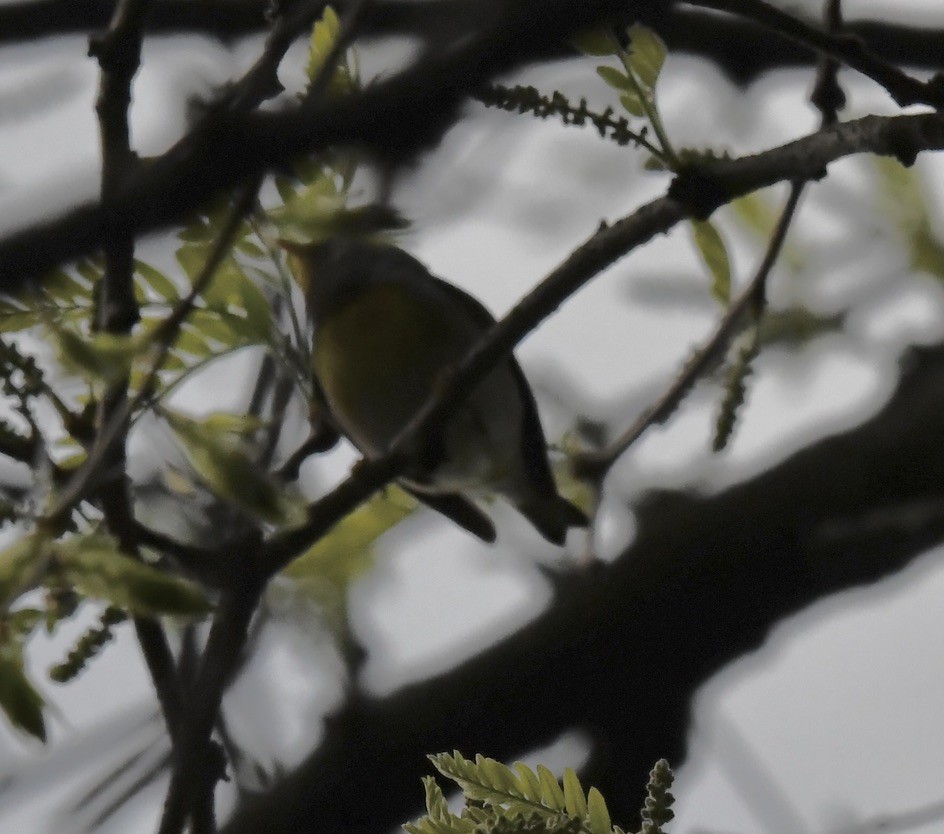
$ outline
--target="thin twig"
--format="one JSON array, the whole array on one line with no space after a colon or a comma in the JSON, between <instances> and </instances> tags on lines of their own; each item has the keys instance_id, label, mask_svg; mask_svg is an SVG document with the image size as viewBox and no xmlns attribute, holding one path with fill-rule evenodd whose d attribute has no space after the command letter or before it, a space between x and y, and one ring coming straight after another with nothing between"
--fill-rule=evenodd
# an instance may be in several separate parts
<instances>
[{"instance_id":1,"label":"thin twig","mask_svg":"<svg viewBox=\"0 0 944 834\"><path fill-rule=\"evenodd\" d=\"M101 200L107 206L120 191L137 162L130 144L129 112L131 101L131 84L140 64L144 25L152 0L122 0L117 5L108 31L90 40L90 53L99 59L101 78L96 106L99 122L102 157ZM101 454L101 468L116 473L117 488L107 487L98 492L107 526L127 553L139 556L138 543L128 522L133 517L126 467L125 441L129 429L128 376L110 386L99 406L96 423L99 427L114 426L114 439ZM139 308L134 295L133 274L134 236L114 217L105 249L105 268L96 302L95 328L109 333L128 334L139 319ZM172 742L176 739L183 714L183 701L173 654L162 626L155 618L135 616L133 620L136 635Z\"/></svg>"},{"instance_id":2,"label":"thin twig","mask_svg":"<svg viewBox=\"0 0 944 834\"><path fill-rule=\"evenodd\" d=\"M749 312L755 321L759 320L766 306L766 289L770 273L780 253L806 181L794 178L787 201L769 242L763 258L753 278L724 315L710 338L695 354L660 398L622 434L605 449L586 452L577 457L572 464L575 474L598 484L614 464L639 438L652 425L664 422L676 409L695 384L727 348L742 326L744 314ZM816 84L811 99L822 112L821 127L825 128L837 123L837 110L844 98L836 77L838 63L832 56L821 58ZM841 0L828 0L826 19L831 34L835 34L841 23Z\"/></svg>"},{"instance_id":3,"label":"thin twig","mask_svg":"<svg viewBox=\"0 0 944 834\"><path fill-rule=\"evenodd\" d=\"M725 350L742 325L745 312L762 305L768 276L781 249L803 187L802 181L795 181L762 260L753 278L730 306L709 339L694 355L660 398L651 406L624 432L604 449L583 453L573 461L573 466L576 476L599 483L613 465L639 438L650 426L663 422L673 413L695 383Z\"/></svg>"},{"instance_id":4,"label":"thin twig","mask_svg":"<svg viewBox=\"0 0 944 834\"><path fill-rule=\"evenodd\" d=\"M838 111L845 107L846 99L838 80L840 62L832 57L824 57L819 61L816 80L810 101L820 110L822 126L829 126L838 122ZM841 0L827 0L824 16L824 21L828 31L832 34L837 34L843 27Z\"/></svg>"},{"instance_id":5,"label":"thin twig","mask_svg":"<svg viewBox=\"0 0 944 834\"><path fill-rule=\"evenodd\" d=\"M293 4L284 4L287 10L277 19L268 36L262 53L257 60L221 101L219 106L229 109L247 111L251 110L267 99L279 94L283 89L277 75L278 67L285 54L300 34L307 29L322 12L328 0L304 0Z\"/></svg>"},{"instance_id":6,"label":"thin twig","mask_svg":"<svg viewBox=\"0 0 944 834\"><path fill-rule=\"evenodd\" d=\"M255 180L244 188L192 289L177 305L168 317L161 322L154 332L153 337L157 346L157 354L145 379L135 398L128 401L121 413L116 415L107 425L103 426L89 452L86 460L72 478L58 499L55 506L45 517L45 523L55 526L84 496L86 487L99 471L108 450L117 437L123 420L146 401L150 396L161 368L170 350L177 332L192 309L197 298L209 283L227 252L243 216L252 204L260 182Z\"/></svg>"},{"instance_id":7,"label":"thin twig","mask_svg":"<svg viewBox=\"0 0 944 834\"><path fill-rule=\"evenodd\" d=\"M195 696L185 721L182 744L178 749L158 834L179 834L189 816L212 801L213 790L218 774L214 771L212 733L225 690L244 650L250 623L270 575L252 571L252 560L246 557L243 572L223 596L215 616L193 688ZM320 95L342 52L342 46L352 34L354 21L364 4L358 1L342 24L342 32L309 89L309 96ZM245 541L244 547L247 557L254 549L251 542ZM200 817L194 816L195 825Z\"/></svg>"},{"instance_id":8,"label":"thin twig","mask_svg":"<svg viewBox=\"0 0 944 834\"><path fill-rule=\"evenodd\" d=\"M944 107L944 77L937 75L926 83L915 79L868 51L861 39L847 35L825 31L809 24L761 0L684 0L689 5L721 11L752 20L777 33L808 47L821 55L835 59L867 76L884 88L899 106L926 104L939 108Z\"/></svg>"}]
</instances>

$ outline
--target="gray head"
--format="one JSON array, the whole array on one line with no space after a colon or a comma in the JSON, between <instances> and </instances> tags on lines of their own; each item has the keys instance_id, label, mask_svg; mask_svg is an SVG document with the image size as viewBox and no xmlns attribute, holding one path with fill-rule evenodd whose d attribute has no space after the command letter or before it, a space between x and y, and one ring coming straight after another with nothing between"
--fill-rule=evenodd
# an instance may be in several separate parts
<instances>
[{"instance_id":1,"label":"gray head","mask_svg":"<svg viewBox=\"0 0 944 834\"><path fill-rule=\"evenodd\" d=\"M282 245L289 253L289 259L294 273L305 294L310 315L315 319L363 290L365 286L380 281L392 282L425 280L430 277L425 267L410 255L393 245L361 238L336 237L322 242L306 245L283 241Z\"/></svg>"}]
</instances>

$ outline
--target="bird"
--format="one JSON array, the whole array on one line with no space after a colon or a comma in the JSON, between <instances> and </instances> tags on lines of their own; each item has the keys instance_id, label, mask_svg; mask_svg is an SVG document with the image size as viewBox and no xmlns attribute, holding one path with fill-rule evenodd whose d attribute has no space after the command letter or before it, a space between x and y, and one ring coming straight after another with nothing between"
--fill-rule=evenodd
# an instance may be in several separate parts
<instances>
[{"instance_id":1,"label":"bird","mask_svg":"<svg viewBox=\"0 0 944 834\"><path fill-rule=\"evenodd\" d=\"M472 295L433 275L418 259L387 241L338 236L310 243L281 240L290 268L302 290L313 331L312 370L315 390L334 428L349 439L367 459L381 456L496 320ZM569 528L588 526L587 514L558 493L549 462L547 446L533 394L518 361L510 354L500 360L453 411L434 435L423 438L423 451L398 480L406 490L486 542L496 541L494 524L472 499L498 494L512 504L549 543L563 545Z\"/></svg>"}]
</instances>

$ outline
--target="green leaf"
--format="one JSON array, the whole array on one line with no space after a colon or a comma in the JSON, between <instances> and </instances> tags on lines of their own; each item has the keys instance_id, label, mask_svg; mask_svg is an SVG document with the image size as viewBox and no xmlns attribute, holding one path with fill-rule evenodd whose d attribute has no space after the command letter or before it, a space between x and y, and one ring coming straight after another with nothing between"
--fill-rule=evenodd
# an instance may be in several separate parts
<instances>
[{"instance_id":1,"label":"green leaf","mask_svg":"<svg viewBox=\"0 0 944 834\"><path fill-rule=\"evenodd\" d=\"M67 272L62 270L56 270L43 277L40 284L43 291L51 298L61 302L73 302L78 299L82 299L88 304L91 300L91 287L84 283Z\"/></svg>"},{"instance_id":2,"label":"green leaf","mask_svg":"<svg viewBox=\"0 0 944 834\"><path fill-rule=\"evenodd\" d=\"M60 359L64 366L76 374L85 378L110 384L126 376L135 357L147 346L146 342L133 336L97 332L86 336L50 321L49 328L56 340Z\"/></svg>"},{"instance_id":3,"label":"green leaf","mask_svg":"<svg viewBox=\"0 0 944 834\"><path fill-rule=\"evenodd\" d=\"M426 797L426 806L429 816L438 821L447 821L453 816L449 810L446 800L441 790L433 777L426 776L423 780Z\"/></svg>"},{"instance_id":4,"label":"green leaf","mask_svg":"<svg viewBox=\"0 0 944 834\"><path fill-rule=\"evenodd\" d=\"M232 259L224 259L208 286L204 290L201 297L208 307L219 312L228 312L232 306L240 305L240 287L243 281L248 279L238 265L226 263Z\"/></svg>"},{"instance_id":5,"label":"green leaf","mask_svg":"<svg viewBox=\"0 0 944 834\"><path fill-rule=\"evenodd\" d=\"M373 564L373 546L381 535L414 512L418 505L417 501L398 487L392 486L376 494L346 516L308 550L286 568L285 573L297 579L317 576L344 587L368 569Z\"/></svg>"},{"instance_id":6,"label":"green leaf","mask_svg":"<svg viewBox=\"0 0 944 834\"><path fill-rule=\"evenodd\" d=\"M533 801L540 801L542 794L542 790L540 781L535 773L528 766L521 762L517 762L513 765L518 773L518 780L525 797Z\"/></svg>"},{"instance_id":7,"label":"green leaf","mask_svg":"<svg viewBox=\"0 0 944 834\"><path fill-rule=\"evenodd\" d=\"M765 189L749 193L732 201L729 206L738 222L761 241L768 241L779 220L779 213L767 198ZM792 271L798 272L804 268L806 259L793 241L795 230L791 230L791 237L786 240L782 248L781 258Z\"/></svg>"},{"instance_id":8,"label":"green leaf","mask_svg":"<svg viewBox=\"0 0 944 834\"><path fill-rule=\"evenodd\" d=\"M634 91L620 95L619 100L624 109L632 115L641 117L646 115L646 109L641 99L637 93Z\"/></svg>"},{"instance_id":9,"label":"green leaf","mask_svg":"<svg viewBox=\"0 0 944 834\"><path fill-rule=\"evenodd\" d=\"M328 238L334 231L334 221L337 214L345 210L346 195L338 194L330 178L325 176L319 176L310 185L285 199L284 205L268 212L268 218L276 228L279 237L314 242Z\"/></svg>"},{"instance_id":10,"label":"green leaf","mask_svg":"<svg viewBox=\"0 0 944 834\"><path fill-rule=\"evenodd\" d=\"M174 352L185 354L197 360L202 360L212 355L212 350L203 334L191 327L185 326L180 329L174 342L173 347Z\"/></svg>"},{"instance_id":11,"label":"green leaf","mask_svg":"<svg viewBox=\"0 0 944 834\"><path fill-rule=\"evenodd\" d=\"M236 437L248 438L258 431L265 425L265 421L259 416L251 414L237 414L222 412L214 412L203 418L200 423L209 431L220 434L227 434Z\"/></svg>"},{"instance_id":12,"label":"green leaf","mask_svg":"<svg viewBox=\"0 0 944 834\"><path fill-rule=\"evenodd\" d=\"M40 578L43 573L40 561L48 551L50 540L45 536L34 531L0 552L0 605L9 606L19 594L30 588L34 580Z\"/></svg>"},{"instance_id":13,"label":"green leaf","mask_svg":"<svg viewBox=\"0 0 944 834\"><path fill-rule=\"evenodd\" d=\"M599 66L596 70L597 74L611 87L619 91L626 92L635 92L635 87L628 75L618 69L608 66Z\"/></svg>"},{"instance_id":14,"label":"green leaf","mask_svg":"<svg viewBox=\"0 0 944 834\"><path fill-rule=\"evenodd\" d=\"M565 768L563 775L563 784L566 810L571 816L583 820L587 815L587 803L583 790L576 773L572 768Z\"/></svg>"},{"instance_id":15,"label":"green leaf","mask_svg":"<svg viewBox=\"0 0 944 834\"><path fill-rule=\"evenodd\" d=\"M375 563L377 540L388 530L416 510L418 502L398 487L392 486L371 498L340 521L308 550L289 565L283 572L296 582L304 592L318 604L329 626L341 635L347 629L348 589L355 580L369 572Z\"/></svg>"},{"instance_id":16,"label":"green leaf","mask_svg":"<svg viewBox=\"0 0 944 834\"><path fill-rule=\"evenodd\" d=\"M664 44L654 31L640 24L634 24L628 31L631 46L631 50L628 61L628 67L636 76L645 90L650 91L654 88L666 56L666 48Z\"/></svg>"},{"instance_id":17,"label":"green leaf","mask_svg":"<svg viewBox=\"0 0 944 834\"><path fill-rule=\"evenodd\" d=\"M593 834L611 834L612 828L611 818L602 794L595 787L591 787L588 794L587 801L588 809L587 820L590 828Z\"/></svg>"},{"instance_id":18,"label":"green leaf","mask_svg":"<svg viewBox=\"0 0 944 834\"><path fill-rule=\"evenodd\" d=\"M38 324L39 320L35 311L20 308L11 303L0 301L0 333L12 333L22 331Z\"/></svg>"},{"instance_id":19,"label":"green leaf","mask_svg":"<svg viewBox=\"0 0 944 834\"><path fill-rule=\"evenodd\" d=\"M544 804L553 810L564 811L566 807L566 802L564 794L554 774L546 767L539 764L537 767L537 772L542 788L542 799Z\"/></svg>"},{"instance_id":20,"label":"green leaf","mask_svg":"<svg viewBox=\"0 0 944 834\"><path fill-rule=\"evenodd\" d=\"M572 41L579 51L588 56L609 56L615 53L617 46L614 38L606 29L598 28L583 30Z\"/></svg>"},{"instance_id":21,"label":"green leaf","mask_svg":"<svg viewBox=\"0 0 944 834\"><path fill-rule=\"evenodd\" d=\"M189 315L189 326L211 339L227 347L233 346L242 342L240 335L231 325L231 320L243 321L238 317L213 311L197 309Z\"/></svg>"},{"instance_id":22,"label":"green leaf","mask_svg":"<svg viewBox=\"0 0 944 834\"><path fill-rule=\"evenodd\" d=\"M46 739L46 730L43 712L44 702L25 674L21 645L15 641L0 642L0 706L13 726L45 743Z\"/></svg>"},{"instance_id":23,"label":"green leaf","mask_svg":"<svg viewBox=\"0 0 944 834\"><path fill-rule=\"evenodd\" d=\"M497 760L478 755L476 761L479 771L487 776L489 785L501 792L514 796L522 794L517 779L512 771L505 765Z\"/></svg>"},{"instance_id":24,"label":"green leaf","mask_svg":"<svg viewBox=\"0 0 944 834\"><path fill-rule=\"evenodd\" d=\"M340 31L340 21L332 6L326 6L321 18L313 27L311 39L308 70L309 79L314 78L337 39Z\"/></svg>"},{"instance_id":25,"label":"green leaf","mask_svg":"<svg viewBox=\"0 0 944 834\"><path fill-rule=\"evenodd\" d=\"M198 277L202 270L206 261L206 252L205 248L202 244L186 243L179 248L175 254L178 262L189 279L193 282Z\"/></svg>"},{"instance_id":26,"label":"green leaf","mask_svg":"<svg viewBox=\"0 0 944 834\"><path fill-rule=\"evenodd\" d=\"M164 409L161 413L174 431L190 464L200 478L216 495L229 501L261 520L272 524L297 527L307 519L306 505L300 496L289 492L253 460L243 440L228 433L221 433L203 422Z\"/></svg>"},{"instance_id":27,"label":"green leaf","mask_svg":"<svg viewBox=\"0 0 944 834\"><path fill-rule=\"evenodd\" d=\"M63 435L55 440L52 447L52 457L57 466L68 471L74 471L87 457L87 451L76 439L69 435Z\"/></svg>"},{"instance_id":28,"label":"green leaf","mask_svg":"<svg viewBox=\"0 0 944 834\"><path fill-rule=\"evenodd\" d=\"M58 564L66 580L87 596L104 600L141 616L170 615L203 616L211 609L203 592L194 584L139 561L123 553L111 537L100 533L71 536L56 546Z\"/></svg>"},{"instance_id":29,"label":"green leaf","mask_svg":"<svg viewBox=\"0 0 944 834\"><path fill-rule=\"evenodd\" d=\"M883 210L896 225L907 248L911 267L916 270L925 272L938 279L944 279L944 245L935 231L937 225L934 220L926 190L914 168L907 168L891 157L877 157L875 163L879 176Z\"/></svg>"},{"instance_id":30,"label":"green leaf","mask_svg":"<svg viewBox=\"0 0 944 834\"><path fill-rule=\"evenodd\" d=\"M711 293L723 307L730 303L731 285L731 276L730 263L724 242L716 228L708 221L691 220L691 226L693 233L693 238L703 260L711 272L712 278Z\"/></svg>"},{"instance_id":31,"label":"green leaf","mask_svg":"<svg viewBox=\"0 0 944 834\"><path fill-rule=\"evenodd\" d=\"M274 179L275 186L283 204L288 203L296 197L297 191L297 185L284 175L277 175Z\"/></svg>"},{"instance_id":32,"label":"green leaf","mask_svg":"<svg viewBox=\"0 0 944 834\"><path fill-rule=\"evenodd\" d=\"M267 341L273 329L273 324L270 304L266 297L256 284L247 277L243 282L240 288L240 294L242 305L246 311L246 317L245 321L252 334L261 341Z\"/></svg>"},{"instance_id":33,"label":"green leaf","mask_svg":"<svg viewBox=\"0 0 944 834\"><path fill-rule=\"evenodd\" d=\"M264 258L268 255L264 249L254 242L245 238L236 241L236 248L245 255L259 259Z\"/></svg>"},{"instance_id":34,"label":"green leaf","mask_svg":"<svg viewBox=\"0 0 944 834\"><path fill-rule=\"evenodd\" d=\"M306 70L309 81L314 81L324 66L340 35L340 21L334 9L329 5L325 9L321 19L314 24L310 43L309 58ZM346 61L341 60L335 67L327 87L328 96L337 96L351 91L355 88L356 83Z\"/></svg>"},{"instance_id":35,"label":"green leaf","mask_svg":"<svg viewBox=\"0 0 944 834\"><path fill-rule=\"evenodd\" d=\"M160 271L140 260L135 261L136 278L162 300L171 304L176 303L180 298L180 290L174 282Z\"/></svg>"}]
</instances>

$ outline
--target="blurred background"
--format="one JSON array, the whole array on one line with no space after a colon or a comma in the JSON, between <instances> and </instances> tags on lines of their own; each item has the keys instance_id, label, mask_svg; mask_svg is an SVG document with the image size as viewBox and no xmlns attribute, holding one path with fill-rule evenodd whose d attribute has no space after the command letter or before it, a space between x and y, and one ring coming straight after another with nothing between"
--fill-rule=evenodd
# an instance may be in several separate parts
<instances>
[{"instance_id":1,"label":"blurred background","mask_svg":"<svg viewBox=\"0 0 944 834\"><path fill-rule=\"evenodd\" d=\"M676 834L830 834L908 830L921 834L944 831L943 674L939 645L944 574L936 549L878 585L833 596L779 624L764 645L711 679L696 698L689 757L678 773ZM714 493L774 466L808 444L866 420L879 411L897 384L900 358L909 346L938 344L944 335L944 287L941 276L913 268L886 171L871 158L856 156L831 165L828 178L808 188L769 288L773 311L804 311L811 326L767 344L757 361L733 441L725 452L712 454L711 441L720 395L718 380L701 382L668 423L651 429L608 475L594 543L597 558L611 561L634 540L634 503L652 489ZM319 741L325 716L337 707L349 682L336 637L338 609L366 654L359 683L378 696L447 669L505 638L540 613L553 599L546 569L578 569L587 541L573 532L565 550L554 551L506 507L495 505L499 544L488 548L433 513L418 512L383 536L367 568L339 600L284 578L269 592L250 660L224 702L234 742L256 757L241 778L291 769ZM642 170L643 155L599 140L594 131L497 112L472 102L441 145L394 183L393 202L413 223L401 244L437 274L465 288L500 316L605 221L615 220L666 191L667 175ZM59 660L97 613L82 608L73 622L31 642L27 661L54 713L47 747L25 740L0 723L0 832L153 831L165 788L166 747L151 686L129 626L117 628L115 640L78 680L61 688L45 680L43 670ZM665 389L690 353L711 331L721 314L688 227L683 225L618 262L583 289L522 343L516 352L535 390L547 436L559 440L581 422L624 428ZM99 155L94 103L98 74L84 34L63 34L0 44L0 231L10 231L98 194ZM736 156L767 149L816 130L820 116L808 102L813 73L807 68L779 70L738 86L705 59L670 52L658 89L660 110L675 147L710 147ZM262 46L261 33L226 42L196 33L148 36L134 89L133 142L142 155L161 153L187 128L190 102L206 98L252 63ZM174 405L196 415L245 407L260 355L250 350L213 365L175 394ZM616 94L596 77L594 58L573 58L518 72L511 81L616 107ZM712 217L727 245L735 283L750 280L767 241L731 206ZM933 0L845 1L844 15L944 28L944 7ZM144 420L131 439L132 472L147 482L178 455L168 434ZM880 87L844 70L845 118L899 112ZM313 498L344 475L356 456L343 446L304 465L301 486ZM411 43L393 39L358 47L364 79L387 73L411 57ZM914 167L935 233L940 236L942 161L928 153ZM576 731L527 759L561 767L584 761L588 742ZM158 235L140 242L140 257L172 270L173 240ZM279 73L290 91L304 84L305 47L300 43L286 58ZM305 405L296 399L286 412L285 450L305 437ZM148 511L187 524L183 507L154 501ZM772 213L786 200L785 185L761 194ZM788 8L820 17L818 2L793 2Z\"/></svg>"}]
</instances>

